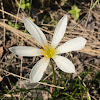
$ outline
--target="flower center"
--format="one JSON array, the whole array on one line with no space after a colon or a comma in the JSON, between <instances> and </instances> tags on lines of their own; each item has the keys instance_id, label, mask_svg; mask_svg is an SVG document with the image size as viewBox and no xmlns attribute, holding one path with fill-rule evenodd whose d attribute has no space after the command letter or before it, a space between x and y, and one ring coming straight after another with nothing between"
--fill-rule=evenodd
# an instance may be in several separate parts
<instances>
[{"instance_id":1,"label":"flower center","mask_svg":"<svg viewBox=\"0 0 100 100\"><path fill-rule=\"evenodd\" d=\"M56 51L57 50L53 49L54 48L50 46L50 43L48 47L43 44L44 48L45 49L40 49L42 50L45 57L52 58L54 56L55 56Z\"/></svg>"}]
</instances>

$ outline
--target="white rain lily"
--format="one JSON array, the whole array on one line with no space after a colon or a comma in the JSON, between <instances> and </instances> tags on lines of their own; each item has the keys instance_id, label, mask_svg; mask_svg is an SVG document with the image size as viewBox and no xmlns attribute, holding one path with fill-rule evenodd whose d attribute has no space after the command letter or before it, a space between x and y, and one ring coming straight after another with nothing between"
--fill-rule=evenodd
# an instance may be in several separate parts
<instances>
[{"instance_id":1,"label":"white rain lily","mask_svg":"<svg viewBox=\"0 0 100 100\"><path fill-rule=\"evenodd\" d=\"M44 57L35 64L32 69L30 75L30 81L33 83L40 81L43 75L43 74L47 67L49 63L51 57L54 61L55 61L58 67L63 71L69 73L73 73L75 72L75 68L72 62L68 59L62 56L61 56L57 54L65 53L73 51L80 50L84 47L86 43L86 39L85 39L82 37L78 37L68 41L69 42L66 42L62 45L58 47L57 46L63 37L66 30L67 22L67 15L64 15L60 20L56 27L51 44L52 45L48 44L48 43L46 38L44 34L43 33L36 24L35 24L29 19L25 17L23 17L24 24L26 28L28 31L39 44L40 42L40 44L43 48L44 49L34 48L36 47L24 46L16 46L9 48L9 50L17 55L22 56L39 56L43 55Z\"/></svg>"}]
</instances>

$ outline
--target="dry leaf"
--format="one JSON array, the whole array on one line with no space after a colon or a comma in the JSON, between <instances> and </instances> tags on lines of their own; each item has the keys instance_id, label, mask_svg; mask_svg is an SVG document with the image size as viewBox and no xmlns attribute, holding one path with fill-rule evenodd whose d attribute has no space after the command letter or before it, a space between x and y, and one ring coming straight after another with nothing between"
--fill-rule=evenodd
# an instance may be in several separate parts
<instances>
[{"instance_id":1,"label":"dry leaf","mask_svg":"<svg viewBox=\"0 0 100 100\"><path fill-rule=\"evenodd\" d=\"M3 53L3 47L0 47L0 59L2 57Z\"/></svg>"}]
</instances>

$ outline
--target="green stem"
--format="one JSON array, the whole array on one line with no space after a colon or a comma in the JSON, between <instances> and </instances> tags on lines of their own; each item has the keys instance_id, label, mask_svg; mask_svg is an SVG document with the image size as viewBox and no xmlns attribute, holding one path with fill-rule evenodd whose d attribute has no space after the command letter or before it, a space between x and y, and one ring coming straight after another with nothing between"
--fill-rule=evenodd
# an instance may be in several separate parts
<instances>
[{"instance_id":1,"label":"green stem","mask_svg":"<svg viewBox=\"0 0 100 100\"><path fill-rule=\"evenodd\" d=\"M50 60L50 65L51 63L53 73L54 83L56 86L56 80L55 73L54 66L52 62L52 60Z\"/></svg>"}]
</instances>

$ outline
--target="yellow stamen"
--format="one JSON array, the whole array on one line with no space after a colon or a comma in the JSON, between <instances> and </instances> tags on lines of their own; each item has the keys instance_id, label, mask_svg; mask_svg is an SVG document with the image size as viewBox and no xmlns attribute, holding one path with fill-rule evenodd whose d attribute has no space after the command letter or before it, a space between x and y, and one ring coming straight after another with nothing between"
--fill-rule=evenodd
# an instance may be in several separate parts
<instances>
[{"instance_id":1,"label":"yellow stamen","mask_svg":"<svg viewBox=\"0 0 100 100\"><path fill-rule=\"evenodd\" d=\"M43 43L44 48L47 49L47 48Z\"/></svg>"},{"instance_id":2,"label":"yellow stamen","mask_svg":"<svg viewBox=\"0 0 100 100\"><path fill-rule=\"evenodd\" d=\"M43 43L44 49L40 49L43 51L43 55L48 58L52 58L55 54L55 52L56 54L55 49L53 49L50 45L50 44L47 46L46 47Z\"/></svg>"},{"instance_id":3,"label":"yellow stamen","mask_svg":"<svg viewBox=\"0 0 100 100\"><path fill-rule=\"evenodd\" d=\"M52 53L54 50L53 48Z\"/></svg>"},{"instance_id":4,"label":"yellow stamen","mask_svg":"<svg viewBox=\"0 0 100 100\"><path fill-rule=\"evenodd\" d=\"M42 50L43 52L47 52L43 49L39 49Z\"/></svg>"},{"instance_id":5,"label":"yellow stamen","mask_svg":"<svg viewBox=\"0 0 100 100\"><path fill-rule=\"evenodd\" d=\"M49 50L51 48L49 43Z\"/></svg>"}]
</instances>

